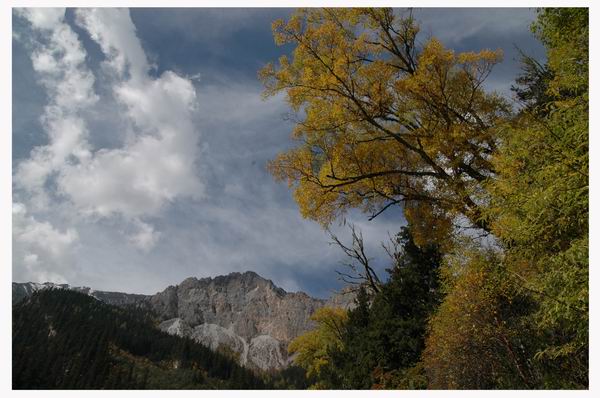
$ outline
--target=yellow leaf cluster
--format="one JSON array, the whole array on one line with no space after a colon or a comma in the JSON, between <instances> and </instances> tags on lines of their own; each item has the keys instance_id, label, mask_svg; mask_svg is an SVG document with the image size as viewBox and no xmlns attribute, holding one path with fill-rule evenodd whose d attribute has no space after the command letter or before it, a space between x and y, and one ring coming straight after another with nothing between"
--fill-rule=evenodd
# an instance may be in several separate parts
<instances>
[{"instance_id":1,"label":"yellow leaf cluster","mask_svg":"<svg viewBox=\"0 0 600 398\"><path fill-rule=\"evenodd\" d=\"M290 343L288 350L290 354L296 354L294 361L296 364L306 369L308 377L318 376L324 366L328 364L330 360L330 350L333 348L342 348L342 330L343 326L347 321L347 311L341 308L325 307L321 307L311 316L311 320L315 321L317 325L315 329L299 336Z\"/></svg>"}]
</instances>

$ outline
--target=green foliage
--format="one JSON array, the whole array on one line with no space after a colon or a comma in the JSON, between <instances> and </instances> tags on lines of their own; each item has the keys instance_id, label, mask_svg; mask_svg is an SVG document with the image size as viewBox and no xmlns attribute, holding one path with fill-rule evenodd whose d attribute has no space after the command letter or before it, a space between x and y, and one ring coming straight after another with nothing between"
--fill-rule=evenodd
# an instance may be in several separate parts
<instances>
[{"instance_id":1,"label":"green foliage","mask_svg":"<svg viewBox=\"0 0 600 398\"><path fill-rule=\"evenodd\" d=\"M419 362L411 367L403 369L395 369L387 372L381 368L376 368L372 373L375 383L372 387L374 389L391 389L414 390L419 390L428 388L428 380L421 362Z\"/></svg>"},{"instance_id":2,"label":"green foliage","mask_svg":"<svg viewBox=\"0 0 600 398\"><path fill-rule=\"evenodd\" d=\"M298 390L303 390L307 389L317 381L313 378L307 379L305 370L301 367L296 365L292 365L275 372L269 373L266 376L266 383L274 389L283 390L289 389Z\"/></svg>"},{"instance_id":3,"label":"green foliage","mask_svg":"<svg viewBox=\"0 0 600 398\"><path fill-rule=\"evenodd\" d=\"M343 388L372 388L381 385L393 386L397 388L411 384L405 379L416 374L407 371L418 364L424 345L424 338L428 317L440 302L441 294L439 287L438 270L441 258L439 248L435 245L430 245L420 248L416 246L409 228L403 228L396 238L401 249L395 254L395 266L389 270L390 276L389 281L383 285L380 292L368 299L364 291L358 295L357 308L349 312L349 318L344 336L344 351L338 358ZM413 377L412 386L423 386L422 381L416 382Z\"/></svg>"},{"instance_id":4,"label":"green foliage","mask_svg":"<svg viewBox=\"0 0 600 398\"><path fill-rule=\"evenodd\" d=\"M554 98L548 91L549 83L553 78L552 73L548 66L542 64L532 57L521 52L521 71L519 75L516 79L516 85L511 86L511 90L515 93L518 99L525 107L528 112L543 114L547 112L545 108L548 103Z\"/></svg>"},{"instance_id":5,"label":"green foliage","mask_svg":"<svg viewBox=\"0 0 600 398\"><path fill-rule=\"evenodd\" d=\"M535 361L540 362L550 372L546 378L552 386L573 386L579 388L587 386L589 303L588 293L589 179L588 53L588 14L586 9L541 9L533 30L548 48L548 65L553 77L548 83L547 93L552 99L542 104L544 113L524 111L501 133L502 144L493 160L499 176L487 185L491 205L488 211L494 234L504 243L507 269L519 279L521 285L533 292L539 307L531 319L538 331L545 336L535 355Z\"/></svg>"},{"instance_id":6,"label":"green foliage","mask_svg":"<svg viewBox=\"0 0 600 398\"><path fill-rule=\"evenodd\" d=\"M559 97L575 97L587 94L588 88L589 60L589 12L587 8L568 8L547 8L539 10L537 21L532 25L532 30L546 47L549 67L555 76L549 86L550 93Z\"/></svg>"},{"instance_id":7,"label":"green foliage","mask_svg":"<svg viewBox=\"0 0 600 398\"><path fill-rule=\"evenodd\" d=\"M447 297L431 321L424 362L431 388L586 388L588 383L588 266L588 228L589 198L588 164L587 11L582 9L545 9L540 11L533 30L548 48L548 65L543 66L530 60L526 63L525 76L518 81L526 107L499 131L500 146L491 160L497 175L483 185L488 222L501 247L494 251L464 245L455 247L455 254L445 270Z\"/></svg>"}]
</instances>

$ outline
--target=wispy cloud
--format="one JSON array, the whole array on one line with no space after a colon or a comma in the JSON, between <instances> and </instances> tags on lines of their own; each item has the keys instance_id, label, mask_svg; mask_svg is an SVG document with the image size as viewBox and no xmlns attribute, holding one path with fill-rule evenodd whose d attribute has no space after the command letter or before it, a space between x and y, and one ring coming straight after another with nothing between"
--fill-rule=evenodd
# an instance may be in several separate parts
<instances>
[{"instance_id":1,"label":"wispy cloud","mask_svg":"<svg viewBox=\"0 0 600 398\"><path fill-rule=\"evenodd\" d=\"M415 17L420 24L422 32L426 37L432 35L440 39L447 45L453 48L464 45L475 39L483 41L490 38L501 39L513 37L515 32L526 32L529 25L535 17L535 9L494 8L418 8L413 11Z\"/></svg>"},{"instance_id":2,"label":"wispy cloud","mask_svg":"<svg viewBox=\"0 0 600 398\"><path fill-rule=\"evenodd\" d=\"M175 33L182 37L200 43L204 46L208 44L226 51L227 50L218 44L238 32L255 28L258 23L267 26L275 19L290 13L290 9L273 8L269 9L259 8L231 8L227 9L217 8L206 8L198 12L192 12L188 9L183 8L165 9L161 14L147 13L145 9L141 9L146 23L163 32Z\"/></svg>"},{"instance_id":3,"label":"wispy cloud","mask_svg":"<svg viewBox=\"0 0 600 398\"><path fill-rule=\"evenodd\" d=\"M73 161L81 161L91 156L90 149L86 139L88 132L85 122L81 115L83 109L94 104L98 98L93 91L94 77L85 65L85 52L76 35L64 21L64 9L26 9L17 11L30 22L33 29L44 42L32 42L31 60L39 81L46 91L49 100L41 119L50 144L33 148L30 157L18 165L15 175L15 183L18 188L22 188L32 194L31 201L36 208L46 208L49 199L45 187L46 182L51 175Z\"/></svg>"}]
</instances>

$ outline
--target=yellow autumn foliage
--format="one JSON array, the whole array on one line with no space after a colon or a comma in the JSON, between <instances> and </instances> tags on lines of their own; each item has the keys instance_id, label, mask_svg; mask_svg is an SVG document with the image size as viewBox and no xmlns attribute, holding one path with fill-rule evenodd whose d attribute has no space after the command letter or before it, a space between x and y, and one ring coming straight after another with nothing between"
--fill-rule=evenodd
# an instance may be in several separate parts
<instances>
[{"instance_id":1,"label":"yellow autumn foliage","mask_svg":"<svg viewBox=\"0 0 600 398\"><path fill-rule=\"evenodd\" d=\"M418 27L411 15L399 15L390 9L325 9L300 9L287 21L279 20L272 25L276 43L296 45L290 60L283 56L277 65L269 64L259 73L265 87L264 96L271 96L283 92L298 117L292 136L297 143L296 147L278 155L268 167L277 179L288 182L303 216L327 225L351 208L358 208L374 217L391 205L404 204L443 217L429 217L434 223L440 219L439 231L449 232L448 221L461 214L477 226L487 229L476 197L480 184L495 172L489 160L495 146L496 126L504 120L508 107L498 95L485 92L482 85L492 68L502 57L501 52L488 50L455 54L434 37L421 47L416 44Z\"/></svg>"},{"instance_id":2,"label":"yellow autumn foliage","mask_svg":"<svg viewBox=\"0 0 600 398\"><path fill-rule=\"evenodd\" d=\"M292 355L296 355L293 362L306 370L308 377L318 377L321 371L330 362L330 351L333 349L342 349L342 334L343 327L347 319L347 311L340 308L324 307L316 310L311 318L317 325L315 329L299 336L291 342L288 348L288 352ZM314 388L319 388L317 384Z\"/></svg>"}]
</instances>

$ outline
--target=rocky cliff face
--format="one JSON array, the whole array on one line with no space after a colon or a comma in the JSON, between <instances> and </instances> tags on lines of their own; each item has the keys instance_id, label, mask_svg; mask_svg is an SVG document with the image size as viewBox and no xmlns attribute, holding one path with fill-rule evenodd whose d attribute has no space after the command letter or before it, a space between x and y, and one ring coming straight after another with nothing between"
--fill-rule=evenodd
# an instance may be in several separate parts
<instances>
[{"instance_id":1,"label":"rocky cliff face","mask_svg":"<svg viewBox=\"0 0 600 398\"><path fill-rule=\"evenodd\" d=\"M183 281L180 285L167 288L166 290L151 297L150 303L162 319L180 318L192 326L205 323L216 324L229 329L246 339L261 335L269 335L281 341L288 341L310 328L311 324L308 318L315 310L324 305L324 300L312 298L303 293L288 293L277 287L269 280L264 279L251 271L242 274L234 273L224 276L203 279L189 278Z\"/></svg>"},{"instance_id":2,"label":"rocky cliff face","mask_svg":"<svg viewBox=\"0 0 600 398\"><path fill-rule=\"evenodd\" d=\"M271 368L279 369L288 365L287 346L292 339L311 329L313 325L309 318L315 310L325 304L325 300L313 298L303 293L289 293L253 272L246 272L204 279L188 278L177 286L172 286L153 296L149 300L152 307L164 321L159 327L165 331L191 337L215 349L223 346L232 350L244 365L265 370Z\"/></svg>"},{"instance_id":3,"label":"rocky cliff face","mask_svg":"<svg viewBox=\"0 0 600 398\"><path fill-rule=\"evenodd\" d=\"M238 358L240 363L246 366L263 370L284 368L291 362L287 354L287 347L291 340L315 326L309 318L315 310L325 305L349 308L353 301L353 295L346 292L333 296L328 300L313 298L301 292L289 293L253 272L246 272L201 279L189 278L175 286L170 286L163 291L151 296L95 291L89 288L76 288L65 285L25 283L13 283L13 303L43 288L70 288L92 296L113 305L141 304L155 311L160 321L159 328L168 333L191 338L215 350L219 349L228 351Z\"/></svg>"}]
</instances>

